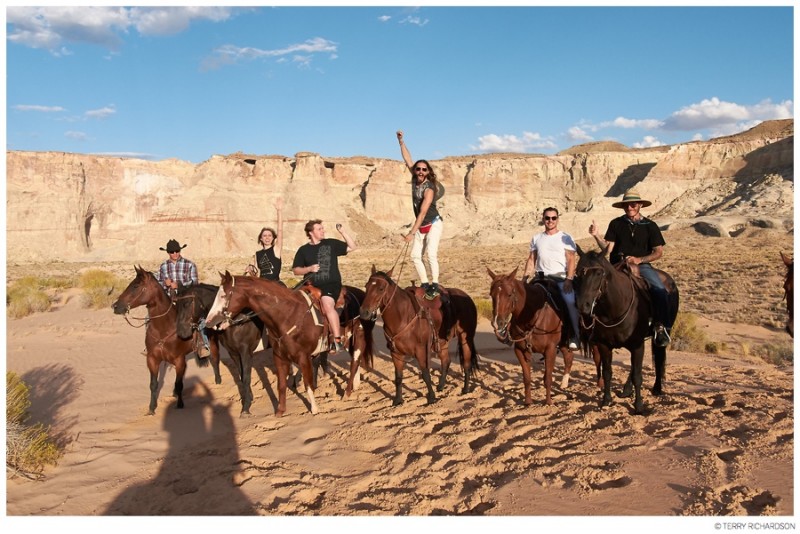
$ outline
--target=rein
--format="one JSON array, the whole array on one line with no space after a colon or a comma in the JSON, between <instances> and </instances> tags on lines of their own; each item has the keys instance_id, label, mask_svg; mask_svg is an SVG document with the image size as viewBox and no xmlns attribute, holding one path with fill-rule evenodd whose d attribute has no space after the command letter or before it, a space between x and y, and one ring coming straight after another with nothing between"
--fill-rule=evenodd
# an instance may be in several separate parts
<instances>
[{"instance_id":1,"label":"rein","mask_svg":"<svg viewBox=\"0 0 800 534\"><path fill-rule=\"evenodd\" d=\"M513 289L511 296L512 308L511 319L508 323L512 323L512 327L516 328L523 332L522 337L516 339L508 336L508 330L505 337L510 343L516 343L526 340L531 335L547 335L555 333L558 329L547 331L538 326L534 323L529 330L522 330L513 320L513 310L516 309L517 303L517 297L516 288ZM540 284L534 284L534 288L538 288L545 292L545 297L547 294L547 290ZM493 324L493 329L496 335L499 337L497 327Z\"/></svg>"},{"instance_id":2,"label":"rein","mask_svg":"<svg viewBox=\"0 0 800 534\"><path fill-rule=\"evenodd\" d=\"M135 325L130 322L129 317L131 310L130 304L126 304L126 310L124 316L123 316L129 325L135 328L140 328L147 325L151 320L160 318L165 316L170 312L171 307L175 305L174 301L171 301L170 305L168 306L166 310L163 314L152 317L148 313L147 317L142 318L131 316L130 318L137 321L141 321L141 324ZM143 294L147 287L143 287L140 291L135 298L129 300L134 300L138 298Z\"/></svg>"}]
</instances>

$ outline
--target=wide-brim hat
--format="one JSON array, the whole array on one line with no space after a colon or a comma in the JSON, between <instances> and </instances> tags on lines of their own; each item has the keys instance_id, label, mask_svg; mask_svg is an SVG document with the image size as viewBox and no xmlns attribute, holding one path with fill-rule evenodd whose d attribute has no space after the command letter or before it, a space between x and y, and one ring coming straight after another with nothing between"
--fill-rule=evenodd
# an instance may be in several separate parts
<instances>
[{"instance_id":1,"label":"wide-brim hat","mask_svg":"<svg viewBox=\"0 0 800 534\"><path fill-rule=\"evenodd\" d=\"M631 203L640 203L642 207L646 207L651 206L652 202L644 199L639 195L637 191L631 189L625 192L621 201L612 204L613 207L618 208L624 208L626 204Z\"/></svg>"},{"instance_id":2,"label":"wide-brim hat","mask_svg":"<svg viewBox=\"0 0 800 534\"><path fill-rule=\"evenodd\" d=\"M169 252L167 253L179 252L188 245L185 243L182 247L176 239L172 239L167 242L166 247L160 247L160 250Z\"/></svg>"}]
</instances>

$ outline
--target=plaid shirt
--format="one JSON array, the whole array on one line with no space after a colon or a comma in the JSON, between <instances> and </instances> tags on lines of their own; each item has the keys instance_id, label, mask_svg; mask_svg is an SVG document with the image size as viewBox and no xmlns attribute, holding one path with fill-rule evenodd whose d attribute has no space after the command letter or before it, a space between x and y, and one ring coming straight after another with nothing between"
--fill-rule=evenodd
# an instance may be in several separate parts
<instances>
[{"instance_id":1,"label":"plaid shirt","mask_svg":"<svg viewBox=\"0 0 800 534\"><path fill-rule=\"evenodd\" d=\"M179 287L185 286L198 283L198 278L196 266L192 261L181 257L175 262L166 259L160 266L157 278L162 287L166 290L165 282L168 278L178 282Z\"/></svg>"}]
</instances>

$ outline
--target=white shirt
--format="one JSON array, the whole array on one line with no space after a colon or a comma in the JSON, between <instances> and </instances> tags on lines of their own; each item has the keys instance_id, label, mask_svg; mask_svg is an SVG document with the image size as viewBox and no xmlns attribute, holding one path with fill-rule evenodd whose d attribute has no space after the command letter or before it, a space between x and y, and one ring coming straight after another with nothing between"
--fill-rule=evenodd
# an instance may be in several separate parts
<instances>
[{"instance_id":1,"label":"white shirt","mask_svg":"<svg viewBox=\"0 0 800 534\"><path fill-rule=\"evenodd\" d=\"M554 234L550 235L544 232L535 235L531 241L530 250L535 253L536 261L534 270L543 272L546 275L554 275L562 277L566 277L566 251L576 251L576 246L573 238L560 230Z\"/></svg>"}]
</instances>

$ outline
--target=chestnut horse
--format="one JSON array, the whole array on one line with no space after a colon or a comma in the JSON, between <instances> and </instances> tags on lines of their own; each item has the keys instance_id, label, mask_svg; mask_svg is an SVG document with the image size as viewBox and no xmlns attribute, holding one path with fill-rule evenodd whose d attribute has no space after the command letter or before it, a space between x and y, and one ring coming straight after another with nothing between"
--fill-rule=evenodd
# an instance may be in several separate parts
<instances>
[{"instance_id":1,"label":"chestnut horse","mask_svg":"<svg viewBox=\"0 0 800 534\"><path fill-rule=\"evenodd\" d=\"M251 384L253 353L258 345L264 328L263 322L254 314L243 313L235 317L231 326L222 331L208 329L208 336L211 355L210 357L215 377L215 384L221 384L221 378L219 370L219 344L225 347L236 365L236 380L242 404L241 415L249 415L253 399ZM197 328L201 319L205 318L212 306L218 290L218 286L200 283L179 289L176 299L177 317L177 335L183 339L190 339Z\"/></svg>"},{"instance_id":2,"label":"chestnut horse","mask_svg":"<svg viewBox=\"0 0 800 534\"><path fill-rule=\"evenodd\" d=\"M531 361L532 353L539 353L545 356L544 383L546 393L545 404L552 405L551 389L557 348L561 351L565 364L565 369L561 387L567 388L574 356L567 346L566 336L562 336L562 319L550 299L546 288L541 284L530 284L524 283L516 278L518 268L506 275L497 275L487 268L488 273L492 280L490 291L492 303L492 326L499 341L506 343L512 343L517 357L522 367L525 399L524 403L529 406L532 402L531 391Z\"/></svg>"},{"instance_id":3,"label":"chestnut horse","mask_svg":"<svg viewBox=\"0 0 800 534\"><path fill-rule=\"evenodd\" d=\"M458 288L442 288L450 303L438 308L431 309L422 305L414 293L414 288L401 289L391 278L393 269L387 272L376 271L373 264L371 275L366 284L366 295L361 307L361 320L376 320L379 312L383 318L385 335L395 369L395 394L392 404L396 406L403 403L402 391L403 371L406 356L413 356L419 364L427 390L426 398L429 405L436 401L432 385L429 354L437 349L442 368L437 390L443 392L450 363L449 352L449 343L454 337L458 337L458 353L464 376L463 394L473 390L472 380L474 371L479 369L478 354L474 344L474 338L477 327L477 309L471 298Z\"/></svg>"},{"instance_id":4,"label":"chestnut horse","mask_svg":"<svg viewBox=\"0 0 800 534\"><path fill-rule=\"evenodd\" d=\"M788 317L786 329L790 336L793 337L793 258L790 258L780 251L780 254L783 262L787 268L787 272L784 281L784 298L786 302Z\"/></svg>"},{"instance_id":5,"label":"chestnut horse","mask_svg":"<svg viewBox=\"0 0 800 534\"><path fill-rule=\"evenodd\" d=\"M641 393L644 340L653 335L650 324L651 312L651 302L648 290L643 279L636 277L629 271L620 271L610 263L603 252L584 252L578 249L579 259L576 271L577 289L577 305L581 318L581 326L588 336L588 343L596 347L600 353L603 379L603 394L601 406L611 405L612 356L614 348L626 348L631 354L631 369L620 397L629 397L634 394L634 413L644 414L644 404ZM662 383L666 368L666 347L659 347L651 343L656 379L651 393L658 395L663 394ZM673 279L665 271L658 272L668 292L669 312L672 322L677 315L679 303L678 289Z\"/></svg>"},{"instance_id":6,"label":"chestnut horse","mask_svg":"<svg viewBox=\"0 0 800 534\"><path fill-rule=\"evenodd\" d=\"M176 376L173 393L177 398L177 408L182 409L184 405L182 396L184 375L186 368L186 355L195 349L192 340L185 340L178 337L176 330L177 313L172 301L153 274L134 265L136 276L113 304L112 308L115 314L126 315L134 308L145 305L149 315L145 322L146 326L145 339L147 367L150 373L150 401L148 415L154 415L157 404L158 374L162 361L175 366Z\"/></svg>"},{"instance_id":7,"label":"chestnut horse","mask_svg":"<svg viewBox=\"0 0 800 534\"><path fill-rule=\"evenodd\" d=\"M213 327L225 321L229 321L247 307L259 315L267 329L277 373L279 400L275 415L282 416L286 410L286 397L287 377L293 363L299 367L312 413L319 412L314 396L315 385L312 360L313 355L328 352L328 328L323 316L311 303L311 299L305 291L294 291L276 282L247 276L233 276L227 271L221 277L221 282L217 295L206 320L207 327ZM352 391L354 376L358 371L358 366L363 355L366 364L371 366L371 344L364 340L363 346L355 347L355 355L351 362L351 371L345 395ZM352 338L357 342L368 330L362 327L355 331ZM351 341L351 350L357 344Z\"/></svg>"}]
</instances>

